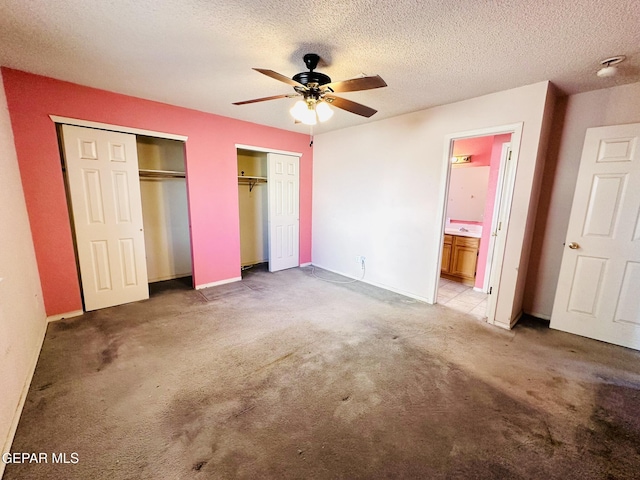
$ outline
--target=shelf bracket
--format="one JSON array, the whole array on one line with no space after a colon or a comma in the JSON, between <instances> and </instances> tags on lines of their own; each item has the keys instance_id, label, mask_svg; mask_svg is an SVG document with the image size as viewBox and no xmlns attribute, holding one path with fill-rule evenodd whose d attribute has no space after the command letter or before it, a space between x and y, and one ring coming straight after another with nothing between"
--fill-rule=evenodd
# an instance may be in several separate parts
<instances>
[{"instance_id":1,"label":"shelf bracket","mask_svg":"<svg viewBox=\"0 0 640 480\"><path fill-rule=\"evenodd\" d=\"M249 192L252 192L253 188L257 185L261 183L266 183L266 178L262 177L239 176L238 179L239 183L250 186L249 187Z\"/></svg>"}]
</instances>

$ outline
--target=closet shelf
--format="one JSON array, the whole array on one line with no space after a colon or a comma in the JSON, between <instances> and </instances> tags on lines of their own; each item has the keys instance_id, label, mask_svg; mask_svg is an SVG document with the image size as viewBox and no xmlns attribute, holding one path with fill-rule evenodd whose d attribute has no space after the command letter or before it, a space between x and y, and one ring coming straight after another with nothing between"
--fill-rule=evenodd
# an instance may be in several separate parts
<instances>
[{"instance_id":1,"label":"closet shelf","mask_svg":"<svg viewBox=\"0 0 640 480\"><path fill-rule=\"evenodd\" d=\"M248 184L249 186L249 191L251 192L254 186L260 183L264 183L268 182L266 177L252 176L238 176L238 182L241 184Z\"/></svg>"},{"instance_id":2,"label":"closet shelf","mask_svg":"<svg viewBox=\"0 0 640 480\"><path fill-rule=\"evenodd\" d=\"M159 170L143 169L139 169L139 173L140 177L155 178L185 178L186 176L185 172L168 170Z\"/></svg>"}]
</instances>

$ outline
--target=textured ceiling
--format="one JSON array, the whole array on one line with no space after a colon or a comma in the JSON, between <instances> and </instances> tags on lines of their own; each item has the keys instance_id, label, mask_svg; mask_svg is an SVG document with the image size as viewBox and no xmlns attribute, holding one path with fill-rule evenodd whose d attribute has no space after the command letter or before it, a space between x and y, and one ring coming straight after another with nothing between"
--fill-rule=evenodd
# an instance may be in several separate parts
<instances>
[{"instance_id":1,"label":"textured ceiling","mask_svg":"<svg viewBox=\"0 0 640 480\"><path fill-rule=\"evenodd\" d=\"M290 77L306 69L301 57L309 51L321 55L319 70L337 81L365 74L383 76L389 87L370 91L343 93L344 97L379 110L370 120L338 110L331 120L314 128L316 134L550 79L562 91L568 94L640 81L640 0L396 0L392 2L361 0L339 2L323 0L267 0L255 1L191 0L1 0L0 5L0 65L118 92L295 131L308 132L309 127L294 125L288 111L295 100L285 99L241 106L231 105L235 101L293 92L289 86L255 72L252 67L271 69ZM595 76L600 60L618 54L628 55L617 78L603 79Z\"/></svg>"}]
</instances>

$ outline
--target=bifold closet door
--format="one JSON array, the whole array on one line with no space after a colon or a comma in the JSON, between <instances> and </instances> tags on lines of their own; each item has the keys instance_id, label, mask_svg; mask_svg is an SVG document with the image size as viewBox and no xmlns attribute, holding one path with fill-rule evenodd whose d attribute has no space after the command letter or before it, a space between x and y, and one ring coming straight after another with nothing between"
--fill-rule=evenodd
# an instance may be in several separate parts
<instances>
[{"instance_id":1,"label":"bifold closet door","mask_svg":"<svg viewBox=\"0 0 640 480\"><path fill-rule=\"evenodd\" d=\"M62 131L64 152L76 240L85 310L88 311L145 299L149 297L147 276L136 141L135 135L64 125Z\"/></svg>"},{"instance_id":2,"label":"bifold closet door","mask_svg":"<svg viewBox=\"0 0 640 480\"><path fill-rule=\"evenodd\" d=\"M268 153L268 197L269 251L269 270L273 272L299 266L299 157L279 154Z\"/></svg>"}]
</instances>

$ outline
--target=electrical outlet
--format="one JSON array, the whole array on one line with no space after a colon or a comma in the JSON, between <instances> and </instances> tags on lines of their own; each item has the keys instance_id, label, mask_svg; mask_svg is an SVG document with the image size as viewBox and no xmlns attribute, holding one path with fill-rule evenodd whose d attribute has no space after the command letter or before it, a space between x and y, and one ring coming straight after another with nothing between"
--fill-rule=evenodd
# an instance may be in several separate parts
<instances>
[{"instance_id":1,"label":"electrical outlet","mask_svg":"<svg viewBox=\"0 0 640 480\"><path fill-rule=\"evenodd\" d=\"M364 256L356 256L356 262L360 264L362 269L364 269L366 257Z\"/></svg>"}]
</instances>

